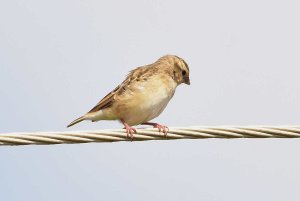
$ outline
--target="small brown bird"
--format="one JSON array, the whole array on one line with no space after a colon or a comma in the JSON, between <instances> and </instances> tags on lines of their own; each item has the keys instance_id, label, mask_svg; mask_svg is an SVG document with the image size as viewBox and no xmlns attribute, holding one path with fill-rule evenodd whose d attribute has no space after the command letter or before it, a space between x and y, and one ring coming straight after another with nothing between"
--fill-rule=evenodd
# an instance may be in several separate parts
<instances>
[{"instance_id":1,"label":"small brown bird","mask_svg":"<svg viewBox=\"0 0 300 201\"><path fill-rule=\"evenodd\" d=\"M70 123L67 128L84 120L90 120L93 122L101 120L118 120L122 122L126 130L127 136L133 137L133 133L137 131L130 126L142 124L145 125L151 125L161 131L166 135L168 131L168 127L160 124L148 122L161 114L174 94L177 86L183 83L190 85L189 72L189 68L186 62L180 57L173 55L167 55L160 58L154 63L137 68L131 71L123 82L107 95L93 108L89 112Z\"/></svg>"}]
</instances>

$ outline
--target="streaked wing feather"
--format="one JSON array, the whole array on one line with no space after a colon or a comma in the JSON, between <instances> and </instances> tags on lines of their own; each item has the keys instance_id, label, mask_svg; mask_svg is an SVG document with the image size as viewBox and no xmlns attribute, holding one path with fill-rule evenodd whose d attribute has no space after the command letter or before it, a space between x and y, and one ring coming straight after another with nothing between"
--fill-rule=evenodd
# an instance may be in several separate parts
<instances>
[{"instance_id":1,"label":"streaked wing feather","mask_svg":"<svg viewBox=\"0 0 300 201\"><path fill-rule=\"evenodd\" d=\"M144 68L146 67L139 67L135 69L131 71L130 71L125 80L112 91L109 93L102 99L98 102L96 106L91 109L88 113L91 113L96 112L103 109L108 108L112 106L116 98L116 96L122 93L122 91L126 90L126 86L127 88L133 80L134 80L142 74L142 72L138 72Z\"/></svg>"},{"instance_id":2,"label":"streaked wing feather","mask_svg":"<svg viewBox=\"0 0 300 201\"><path fill-rule=\"evenodd\" d=\"M114 91L116 90L113 91L106 95L103 99L98 102L96 106L91 109L88 113L91 113L96 112L100 110L111 106L114 100L114 95L115 95Z\"/></svg>"}]
</instances>

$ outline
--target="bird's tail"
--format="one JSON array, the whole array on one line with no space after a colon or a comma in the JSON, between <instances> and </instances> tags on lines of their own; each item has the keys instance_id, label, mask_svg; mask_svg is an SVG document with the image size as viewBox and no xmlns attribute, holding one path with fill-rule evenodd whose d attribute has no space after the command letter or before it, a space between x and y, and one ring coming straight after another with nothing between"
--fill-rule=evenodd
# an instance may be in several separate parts
<instances>
[{"instance_id":1,"label":"bird's tail","mask_svg":"<svg viewBox=\"0 0 300 201\"><path fill-rule=\"evenodd\" d=\"M71 122L67 127L70 127L84 120L85 120L85 116L82 116L78 118Z\"/></svg>"}]
</instances>

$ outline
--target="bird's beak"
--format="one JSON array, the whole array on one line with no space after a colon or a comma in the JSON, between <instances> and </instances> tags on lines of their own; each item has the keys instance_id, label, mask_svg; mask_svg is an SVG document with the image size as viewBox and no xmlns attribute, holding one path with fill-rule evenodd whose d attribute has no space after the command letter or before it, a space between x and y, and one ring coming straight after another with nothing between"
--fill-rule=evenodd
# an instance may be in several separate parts
<instances>
[{"instance_id":1,"label":"bird's beak","mask_svg":"<svg viewBox=\"0 0 300 201\"><path fill-rule=\"evenodd\" d=\"M188 85L190 85L190 81L189 77L185 77L184 79L184 83Z\"/></svg>"}]
</instances>

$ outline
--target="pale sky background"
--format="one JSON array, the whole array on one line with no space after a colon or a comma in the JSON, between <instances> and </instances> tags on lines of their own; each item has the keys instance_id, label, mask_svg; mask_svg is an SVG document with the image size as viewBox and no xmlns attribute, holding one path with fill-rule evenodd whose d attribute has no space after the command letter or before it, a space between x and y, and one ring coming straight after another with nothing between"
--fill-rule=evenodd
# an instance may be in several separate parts
<instances>
[{"instance_id":1,"label":"pale sky background","mask_svg":"<svg viewBox=\"0 0 300 201\"><path fill-rule=\"evenodd\" d=\"M123 80L128 71L138 66L151 63L164 54L176 54L186 60L191 70L191 86L183 85L178 88L174 97L164 112L156 121L170 126L215 125L276 125L299 124L300 114L300 24L300 1L257 0L245 1L230 0L196 1L161 1L129 0L125 1L67 0L42 1L38 0L0 0L0 71L1 117L0 132L81 130L88 129L122 128L118 122L83 123L68 129L64 128L70 121L89 110L105 95ZM7 201L99 200L146 201L162 200L249 201L257 200L288 201L300 200L300 139L246 139L224 140L209 139L205 140L192 140L104 143L44 146L0 147L0 199Z\"/></svg>"}]
</instances>

